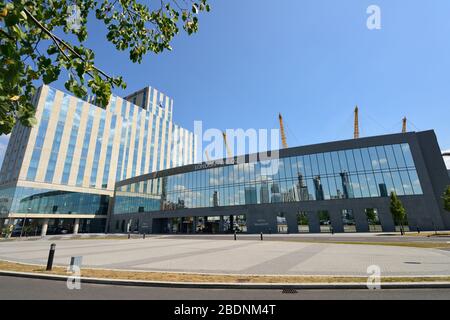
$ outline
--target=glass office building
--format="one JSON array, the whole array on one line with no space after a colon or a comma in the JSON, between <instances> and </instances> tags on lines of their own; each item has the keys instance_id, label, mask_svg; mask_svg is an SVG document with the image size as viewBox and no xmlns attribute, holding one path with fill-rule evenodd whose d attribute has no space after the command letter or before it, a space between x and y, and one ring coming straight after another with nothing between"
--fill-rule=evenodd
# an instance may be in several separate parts
<instances>
[{"instance_id":1,"label":"glass office building","mask_svg":"<svg viewBox=\"0 0 450 320\"><path fill-rule=\"evenodd\" d=\"M233 159L231 164L217 164L195 165L161 171L117 183L110 229L122 232L133 231L160 233L171 232L225 232L236 229L248 232L298 232L306 229L311 232L330 231L340 232L381 230L393 231L396 225L389 213L389 195L394 191L404 203L408 213L408 226L412 229L419 227L423 230L434 228L445 228L448 222L434 190L442 189L446 182L432 181L433 172L441 170L445 177L446 170L433 132L420 132L367 138L280 150L280 157L269 161L250 161L253 157L241 157ZM434 157L438 170L424 160ZM431 146L437 147L434 153L423 151Z\"/></svg>"},{"instance_id":2,"label":"glass office building","mask_svg":"<svg viewBox=\"0 0 450 320\"><path fill-rule=\"evenodd\" d=\"M93 99L89 99L92 103L82 100L48 86L41 86L35 98L37 124L30 129L18 124L13 129L0 173L0 223L14 223L22 225L26 218L40 233L45 234L47 230L64 230L68 232L105 232L108 209L116 181L147 173L192 163L195 155L194 134L172 122L173 100L154 88L147 87L123 99L116 96L111 97L109 105L104 108L95 105Z\"/></svg>"}]
</instances>

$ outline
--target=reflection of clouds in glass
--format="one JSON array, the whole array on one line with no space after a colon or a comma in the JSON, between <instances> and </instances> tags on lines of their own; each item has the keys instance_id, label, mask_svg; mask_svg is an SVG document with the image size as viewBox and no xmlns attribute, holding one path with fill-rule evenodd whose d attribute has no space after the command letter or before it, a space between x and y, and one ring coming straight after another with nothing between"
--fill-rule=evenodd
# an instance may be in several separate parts
<instances>
[{"instance_id":1,"label":"reflection of clouds in glass","mask_svg":"<svg viewBox=\"0 0 450 320\"><path fill-rule=\"evenodd\" d=\"M380 158L380 164L387 164L387 159L386 158L382 158L381 160Z\"/></svg>"},{"instance_id":2,"label":"reflection of clouds in glass","mask_svg":"<svg viewBox=\"0 0 450 320\"><path fill-rule=\"evenodd\" d=\"M449 156L445 156L447 157L444 157L444 159L447 169L450 170L450 158ZM450 152L450 150L446 150L448 151L442 151L444 152L448 152L446 153Z\"/></svg>"},{"instance_id":3,"label":"reflection of clouds in glass","mask_svg":"<svg viewBox=\"0 0 450 320\"><path fill-rule=\"evenodd\" d=\"M8 144L10 136L11 135L1 135L0 138L0 168L3 162L6 151Z\"/></svg>"},{"instance_id":4,"label":"reflection of clouds in glass","mask_svg":"<svg viewBox=\"0 0 450 320\"><path fill-rule=\"evenodd\" d=\"M182 191L186 190L185 186L181 185L175 185L174 188L175 191Z\"/></svg>"}]
</instances>

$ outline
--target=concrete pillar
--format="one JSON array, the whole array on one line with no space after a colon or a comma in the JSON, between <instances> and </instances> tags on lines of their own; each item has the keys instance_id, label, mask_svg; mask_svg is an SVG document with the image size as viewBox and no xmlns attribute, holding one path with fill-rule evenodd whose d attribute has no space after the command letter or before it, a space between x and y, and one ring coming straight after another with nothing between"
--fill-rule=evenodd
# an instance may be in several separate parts
<instances>
[{"instance_id":1,"label":"concrete pillar","mask_svg":"<svg viewBox=\"0 0 450 320\"><path fill-rule=\"evenodd\" d=\"M41 237L44 237L45 236L47 232L49 219L43 219L42 227L41 232Z\"/></svg>"},{"instance_id":2,"label":"concrete pillar","mask_svg":"<svg viewBox=\"0 0 450 320\"><path fill-rule=\"evenodd\" d=\"M78 234L79 226L79 220L77 217L74 222L73 233L74 234Z\"/></svg>"},{"instance_id":3,"label":"concrete pillar","mask_svg":"<svg viewBox=\"0 0 450 320\"><path fill-rule=\"evenodd\" d=\"M192 233L196 233L197 225L198 217L193 217L192 232Z\"/></svg>"},{"instance_id":4,"label":"concrete pillar","mask_svg":"<svg viewBox=\"0 0 450 320\"><path fill-rule=\"evenodd\" d=\"M222 216L220 216L219 229L219 233L224 233L224 217Z\"/></svg>"}]
</instances>

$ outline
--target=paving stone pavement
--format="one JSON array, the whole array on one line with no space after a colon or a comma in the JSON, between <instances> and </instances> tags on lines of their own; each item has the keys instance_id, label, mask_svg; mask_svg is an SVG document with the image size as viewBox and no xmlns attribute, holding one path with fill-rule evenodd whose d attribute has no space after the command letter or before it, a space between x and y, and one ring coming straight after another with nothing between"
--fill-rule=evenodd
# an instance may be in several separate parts
<instances>
[{"instance_id":1,"label":"paving stone pavement","mask_svg":"<svg viewBox=\"0 0 450 320\"><path fill-rule=\"evenodd\" d=\"M360 245L275 241L239 240L181 239L152 237L147 239L113 240L45 240L0 242L0 260L8 260L29 263L46 264L50 243L56 243L55 265L68 266L71 256L83 256L83 267L91 267L136 270L186 272L243 274L302 275L367 275L367 268L371 265L379 265L383 276L450 275L450 252L442 250L388 246Z\"/></svg>"}]
</instances>

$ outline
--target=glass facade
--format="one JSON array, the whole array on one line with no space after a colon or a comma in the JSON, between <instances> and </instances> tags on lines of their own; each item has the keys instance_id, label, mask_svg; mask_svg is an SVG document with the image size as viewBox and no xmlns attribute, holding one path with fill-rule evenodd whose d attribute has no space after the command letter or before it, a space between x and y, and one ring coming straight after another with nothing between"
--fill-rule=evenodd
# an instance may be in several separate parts
<instances>
[{"instance_id":1,"label":"glass facade","mask_svg":"<svg viewBox=\"0 0 450 320\"><path fill-rule=\"evenodd\" d=\"M399 195L421 195L422 191L409 145L405 144L397 144L294 156L269 161L228 165L166 176L121 186L116 189L116 196L114 214L180 209L253 204L342 199L380 197L388 197L392 191Z\"/></svg>"},{"instance_id":2,"label":"glass facade","mask_svg":"<svg viewBox=\"0 0 450 320\"><path fill-rule=\"evenodd\" d=\"M56 90L50 88L48 92L44 106L42 115L38 130L30 164L27 173L27 180L34 180L36 176L37 171L39 164L42 149L45 139L49 120L55 97Z\"/></svg>"},{"instance_id":3,"label":"glass facade","mask_svg":"<svg viewBox=\"0 0 450 320\"><path fill-rule=\"evenodd\" d=\"M82 112L83 102L84 101L80 100L77 103L76 109L73 120L73 123L70 136L65 162L62 177L61 184L67 184L69 180L72 165L76 144L80 123L81 116Z\"/></svg>"},{"instance_id":4,"label":"glass facade","mask_svg":"<svg viewBox=\"0 0 450 320\"><path fill-rule=\"evenodd\" d=\"M52 149L50 154L49 161L47 167L47 171L45 177L45 182L51 183L53 179L54 173L62 138L68 109L69 101L69 95L64 95L59 115L55 133L53 141Z\"/></svg>"},{"instance_id":5,"label":"glass facade","mask_svg":"<svg viewBox=\"0 0 450 320\"><path fill-rule=\"evenodd\" d=\"M0 209L1 213L7 213L12 212L16 213L51 214L84 214L107 215L109 196L103 195L55 190L26 187L15 187L13 188L5 188L0 190Z\"/></svg>"},{"instance_id":6,"label":"glass facade","mask_svg":"<svg viewBox=\"0 0 450 320\"><path fill-rule=\"evenodd\" d=\"M78 171L77 179L76 184L77 186L81 186L83 184L83 180L85 171L89 148L90 140L91 133L93 124L96 107L91 105L89 108L88 120L87 122L81 155Z\"/></svg>"},{"instance_id":7,"label":"glass facade","mask_svg":"<svg viewBox=\"0 0 450 320\"><path fill-rule=\"evenodd\" d=\"M94 156L90 178L90 187L94 187L96 186L96 182L99 163L100 153L101 155L103 136L104 132L105 124L106 113L102 112L100 118L99 128L98 130L96 142L95 147Z\"/></svg>"},{"instance_id":8,"label":"glass facade","mask_svg":"<svg viewBox=\"0 0 450 320\"><path fill-rule=\"evenodd\" d=\"M175 126L168 117L172 109L172 100L160 93L154 97L156 101L148 102L147 97L148 89L141 91L142 99L136 95L128 101L113 95L108 106L103 108L48 87L48 91L36 101L44 99L39 124L36 128L36 140L31 151L30 163L24 162L26 169L26 181L42 182L89 188L99 188L112 190L116 181L159 170L168 169L173 163L172 146L174 146L171 133ZM184 165L194 162L195 141L193 134L181 127L177 127L179 133L185 139L177 145L177 164ZM48 157L40 157L44 147L48 152ZM61 175L57 165L63 163ZM108 184L110 174L112 181ZM19 125L17 131L23 128ZM52 112L57 114L52 117ZM49 121L54 121L53 126ZM188 144L183 149L183 144ZM75 149L80 148L80 153Z\"/></svg>"}]
</instances>

